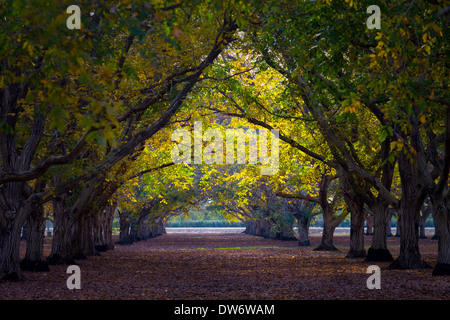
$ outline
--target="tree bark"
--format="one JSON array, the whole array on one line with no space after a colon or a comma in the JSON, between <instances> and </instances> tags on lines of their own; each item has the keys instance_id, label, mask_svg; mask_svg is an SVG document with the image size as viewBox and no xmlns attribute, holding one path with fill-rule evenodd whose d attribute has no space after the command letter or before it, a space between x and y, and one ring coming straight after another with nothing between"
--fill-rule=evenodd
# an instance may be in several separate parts
<instances>
[{"instance_id":1,"label":"tree bark","mask_svg":"<svg viewBox=\"0 0 450 320\"><path fill-rule=\"evenodd\" d=\"M323 228L321 241L318 247L313 250L320 251L333 251L338 250L334 245L333 241L333 237L335 229L344 219L346 215L342 214L334 218L335 211L332 204L328 202L328 191L330 184L333 179L330 175L323 175L323 176L319 184L319 205L321 206L323 217Z\"/></svg>"},{"instance_id":2,"label":"tree bark","mask_svg":"<svg viewBox=\"0 0 450 320\"><path fill-rule=\"evenodd\" d=\"M130 223L131 225L128 215L123 211L119 212L119 222L120 230L119 241L118 243L122 245L127 244L131 244L130 229Z\"/></svg>"},{"instance_id":3,"label":"tree bark","mask_svg":"<svg viewBox=\"0 0 450 320\"><path fill-rule=\"evenodd\" d=\"M251 235L257 235L256 233L258 228L257 227L257 221L249 219L244 221L245 227L245 229L243 233Z\"/></svg>"},{"instance_id":4,"label":"tree bark","mask_svg":"<svg viewBox=\"0 0 450 320\"><path fill-rule=\"evenodd\" d=\"M357 196L351 197L348 193L347 196L344 192L344 197L347 205L350 211L351 217L350 240L350 247L349 251L346 256L346 258L356 258L365 257L366 253L364 247L364 221L365 215L364 206L364 202Z\"/></svg>"},{"instance_id":5,"label":"tree bark","mask_svg":"<svg viewBox=\"0 0 450 320\"><path fill-rule=\"evenodd\" d=\"M392 209L388 209L387 219L386 224L386 236L389 237L393 237L392 231L392 227L391 223L393 214Z\"/></svg>"},{"instance_id":6,"label":"tree bark","mask_svg":"<svg viewBox=\"0 0 450 320\"><path fill-rule=\"evenodd\" d=\"M103 191L101 187L102 177L97 176L85 184L79 196L69 204L66 202L67 195L60 196L53 201L54 211L54 236L52 246L52 252L48 259L48 264L75 264L74 259L83 259L89 256L97 254L94 243L94 235L92 218L95 215L90 212L95 212L93 208L99 196Z\"/></svg>"},{"instance_id":7,"label":"tree bark","mask_svg":"<svg viewBox=\"0 0 450 320\"><path fill-rule=\"evenodd\" d=\"M0 210L0 280L7 280L18 281L23 279L20 267L20 232L23 225L28 216L36 205L33 198L31 198L26 201L20 201L20 191L16 195L10 194L9 204L13 206L6 210ZM0 196L1 200L5 200L5 189L7 190L9 186L4 186L4 188L1 192ZM1 201L2 206L4 206L5 202ZM9 185L18 183L8 183ZM14 190L13 188L8 191Z\"/></svg>"},{"instance_id":8,"label":"tree bark","mask_svg":"<svg viewBox=\"0 0 450 320\"><path fill-rule=\"evenodd\" d=\"M309 214L298 213L295 216L297 220L298 224L298 245L301 246L309 246L311 245L309 239L309 226L310 228L311 219Z\"/></svg>"},{"instance_id":9,"label":"tree bark","mask_svg":"<svg viewBox=\"0 0 450 320\"><path fill-rule=\"evenodd\" d=\"M1 222L0 227L0 280L8 280L17 281L22 280L22 276L20 268L19 256L20 244L20 230L23 223L19 222L25 220L23 215L17 217L14 219L10 219Z\"/></svg>"},{"instance_id":10,"label":"tree bark","mask_svg":"<svg viewBox=\"0 0 450 320\"><path fill-rule=\"evenodd\" d=\"M114 244L112 238L112 227L114 215L115 210L117 206L117 203L108 205L103 211L98 213L94 219L95 224L94 227L94 234L95 248L98 252L102 252L114 249Z\"/></svg>"},{"instance_id":11,"label":"tree bark","mask_svg":"<svg viewBox=\"0 0 450 320\"><path fill-rule=\"evenodd\" d=\"M97 254L94 243L94 235L93 228L92 217L86 213L82 213L84 214L79 215L74 225L74 233L71 240L70 255L74 260L81 259L85 259L89 256L92 256Z\"/></svg>"},{"instance_id":12,"label":"tree bark","mask_svg":"<svg viewBox=\"0 0 450 320\"><path fill-rule=\"evenodd\" d=\"M383 203L381 199L377 198L370 205L370 210L372 211L374 224L373 233L372 244L368 251L365 261L372 262L370 261L379 262L386 261L390 261L394 260L387 247L387 241L386 228L388 216L388 207Z\"/></svg>"},{"instance_id":13,"label":"tree bark","mask_svg":"<svg viewBox=\"0 0 450 320\"><path fill-rule=\"evenodd\" d=\"M247 234L264 237L269 237L269 233L268 222L263 218L259 219L253 220L248 220L245 222L246 228L245 233Z\"/></svg>"},{"instance_id":14,"label":"tree bark","mask_svg":"<svg viewBox=\"0 0 450 320\"><path fill-rule=\"evenodd\" d=\"M438 236L438 260L433 270L433 275L436 276L444 275L449 276L450 274L450 200L447 196L446 203L443 201L440 203L433 203L432 206L434 214L436 232Z\"/></svg>"},{"instance_id":15,"label":"tree bark","mask_svg":"<svg viewBox=\"0 0 450 320\"><path fill-rule=\"evenodd\" d=\"M74 221L67 210L65 202L66 198L66 194L65 193L52 201L53 206L54 224L52 246L51 254L47 259L47 263L51 265L68 264L76 264L70 255L71 238Z\"/></svg>"},{"instance_id":16,"label":"tree bark","mask_svg":"<svg viewBox=\"0 0 450 320\"><path fill-rule=\"evenodd\" d=\"M45 225L44 209L42 205L38 205L31 213L28 217L27 222L27 229L26 252L24 259L20 262L21 270L34 271L50 271L48 264L44 261L43 252Z\"/></svg>"},{"instance_id":17,"label":"tree bark","mask_svg":"<svg viewBox=\"0 0 450 320\"><path fill-rule=\"evenodd\" d=\"M324 224L320 245L313 250L317 251L337 251L338 249L334 246L333 239L334 233L336 226L328 222L329 223Z\"/></svg>"},{"instance_id":18,"label":"tree bark","mask_svg":"<svg viewBox=\"0 0 450 320\"><path fill-rule=\"evenodd\" d=\"M420 210L425 199L426 193L422 190L418 190L416 183L418 178L414 173L414 168L412 163L402 151L398 158L402 190L398 223L400 230L400 254L396 260L388 267L392 269L417 269L430 267L422 258L420 253L418 244L419 234Z\"/></svg>"},{"instance_id":19,"label":"tree bark","mask_svg":"<svg viewBox=\"0 0 450 320\"><path fill-rule=\"evenodd\" d=\"M12 182L14 183L5 183L0 189L0 279L17 281L22 279L20 267L20 235L21 229L25 222L28 216L39 203L39 199L31 197L24 201L22 198L22 192L24 189L24 183Z\"/></svg>"}]
</instances>

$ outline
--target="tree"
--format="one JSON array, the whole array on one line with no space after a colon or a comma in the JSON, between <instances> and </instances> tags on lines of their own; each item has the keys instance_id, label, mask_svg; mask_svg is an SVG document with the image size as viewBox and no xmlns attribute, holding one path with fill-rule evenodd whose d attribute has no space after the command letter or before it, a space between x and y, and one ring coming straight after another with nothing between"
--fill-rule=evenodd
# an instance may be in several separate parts
<instances>
[{"instance_id":1,"label":"tree","mask_svg":"<svg viewBox=\"0 0 450 320\"><path fill-rule=\"evenodd\" d=\"M81 34L84 40L80 41L80 34L72 33L65 27L61 31L62 40L54 32L65 15L59 6L43 10L38 6L30 13L25 6L18 5L2 10L6 22L1 42L9 44L2 47L1 119L1 142L2 164L0 175L2 187L0 218L2 231L0 265L1 278L20 279L18 245L20 228L36 206L58 198L83 183L95 189L95 194L86 188L68 211L64 211L74 221L79 220L78 236L86 235L83 225L89 227L90 223L82 212L95 211L93 204L105 189L94 187L103 184L106 172L126 159L131 160L138 155L142 144L164 127L179 109L183 101L198 81L201 74L214 60L228 43L237 27L228 8L224 7L218 23L211 15L202 20L190 20L191 14L207 9L209 4L189 7L185 12L178 6L161 6L137 3L120 6L86 5L92 12L89 19L82 20L86 25ZM73 164L75 176L69 175L44 191L23 196L27 183L48 173L54 168ZM155 66L155 57L172 61L172 65L160 64L161 70L152 70L141 86L137 86L136 68ZM59 156L52 155L53 149L46 138L56 128L65 152ZM204 34L193 41L188 41L180 27L198 37L201 24L212 34ZM77 173L80 161L95 160ZM41 20L52 21L45 30L37 27ZM104 146L93 153L95 142L96 138ZM170 28L172 19L180 21L177 27ZM138 87L136 95L131 96L131 87ZM184 54L188 47L192 49L189 58ZM64 232L69 232L74 222L70 222ZM21 26L28 30L25 37L21 31ZM149 28L149 17L155 23ZM152 50L148 45L151 38L153 42ZM88 236L86 245L92 242ZM32 124L24 127L23 122Z\"/></svg>"}]
</instances>

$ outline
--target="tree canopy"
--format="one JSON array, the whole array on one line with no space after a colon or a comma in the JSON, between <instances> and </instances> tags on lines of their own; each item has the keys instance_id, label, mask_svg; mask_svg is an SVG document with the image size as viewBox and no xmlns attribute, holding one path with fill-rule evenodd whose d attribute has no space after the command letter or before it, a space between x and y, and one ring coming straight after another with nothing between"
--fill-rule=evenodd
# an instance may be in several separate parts
<instances>
[{"instance_id":1,"label":"tree canopy","mask_svg":"<svg viewBox=\"0 0 450 320\"><path fill-rule=\"evenodd\" d=\"M94 255L100 245L112 246L100 230L111 229L113 216L118 216L124 236L122 242L155 234L170 216L181 214L193 207L207 204L231 219L266 230L263 235L294 238L293 221L307 225L319 206L325 226L319 250L335 250L332 239L335 227L349 216L352 228L349 258L366 256L363 240L364 220L368 212L374 217L374 238L366 258L370 261L393 260L386 243L386 227L394 211L399 217L401 249L391 268L427 268L418 248L418 226L424 203L429 202L439 239L436 274L448 274L450 263L450 197L449 193L450 141L448 1L381 1L377 5L381 12L379 28L368 28L370 1L215 1L158 1L126 0L116 4L81 1L81 29L67 29L67 7L56 1L4 1L0 1L0 263L0 278L20 280L19 245L21 230L26 221L30 229L28 258L42 263L42 243L43 206L50 206L55 227L51 256L46 260L52 263L67 263L76 257ZM186 154L181 164L173 159L183 149ZM188 138L181 141L173 132L183 132Z\"/></svg>"}]
</instances>

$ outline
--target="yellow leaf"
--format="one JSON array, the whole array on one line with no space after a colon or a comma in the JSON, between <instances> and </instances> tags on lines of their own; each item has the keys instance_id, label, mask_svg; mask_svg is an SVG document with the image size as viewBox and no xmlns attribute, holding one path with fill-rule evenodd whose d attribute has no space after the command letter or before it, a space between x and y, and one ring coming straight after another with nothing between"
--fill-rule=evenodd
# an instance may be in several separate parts
<instances>
[{"instance_id":1,"label":"yellow leaf","mask_svg":"<svg viewBox=\"0 0 450 320\"><path fill-rule=\"evenodd\" d=\"M426 116L423 114L422 114L419 119L422 124L425 124L426 122Z\"/></svg>"},{"instance_id":2,"label":"yellow leaf","mask_svg":"<svg viewBox=\"0 0 450 320\"><path fill-rule=\"evenodd\" d=\"M422 37L422 39L424 43L427 42L427 35L429 34L425 33L424 33Z\"/></svg>"}]
</instances>

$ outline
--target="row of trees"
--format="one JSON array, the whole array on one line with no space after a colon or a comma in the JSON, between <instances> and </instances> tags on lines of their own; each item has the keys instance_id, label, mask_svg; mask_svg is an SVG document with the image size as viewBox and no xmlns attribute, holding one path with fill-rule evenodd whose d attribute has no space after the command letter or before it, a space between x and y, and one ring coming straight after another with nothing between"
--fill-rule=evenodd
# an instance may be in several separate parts
<instances>
[{"instance_id":1,"label":"row of trees","mask_svg":"<svg viewBox=\"0 0 450 320\"><path fill-rule=\"evenodd\" d=\"M271 225L261 228L280 237L290 237L292 230L285 229L295 215L307 225L316 204L323 214L324 228L321 249L333 250L332 237L334 229L349 213L351 218L350 257L364 256L363 220L368 209L374 217L373 241L366 258L370 260L392 259L387 247L386 226L391 208L398 213L401 239L400 254L391 266L395 268L426 268L419 251L418 240L419 213L426 198L430 201L438 236L438 261L434 274L448 273L450 262L450 203L449 198L450 142L448 86L448 11L445 3L422 1L408 3L386 1L379 4L382 13L381 30L366 28L368 1L265 2L213 1L168 3L132 0L113 5L79 2L83 14L81 31L65 28L66 12L60 4L37 1L30 4L1 1L0 96L0 279L20 279L19 249L20 229L28 221L27 258L32 264L42 262L43 206L51 203L55 227L49 263L68 263L75 257L94 255L99 248L112 248L109 234L112 213L119 210L122 232L121 241L126 242L156 234L161 230L151 229L172 214L178 214L190 206L208 202L224 212L253 225L258 219ZM262 177L257 165L174 165L170 156L174 144L170 137L175 128L193 129L194 120L203 120L203 128L279 129L281 142L278 173Z\"/></svg>"},{"instance_id":2,"label":"row of trees","mask_svg":"<svg viewBox=\"0 0 450 320\"><path fill-rule=\"evenodd\" d=\"M39 225L42 221L42 205L52 202L55 227L50 261L56 263L66 262L76 256L95 254L93 235L94 220L109 206L116 205L110 201L118 189L131 178L161 167L160 158L146 159L136 166L132 166L142 155L146 148L152 148L148 141L170 123L202 75L230 42L237 28L234 17L240 12L238 4L222 4L216 1L187 4L154 3L142 1L125 1L115 5L82 1L78 3L82 11L82 25L80 30L66 29L67 9L58 2L39 1L27 2L2 1L0 5L1 26L0 145L1 160L0 179L0 279L21 279L19 260L19 239L21 226L28 220L27 258L37 262L42 261L42 236ZM143 164L145 169L136 171Z\"/></svg>"},{"instance_id":3,"label":"row of trees","mask_svg":"<svg viewBox=\"0 0 450 320\"><path fill-rule=\"evenodd\" d=\"M448 40L448 10L446 5L424 0L418 3L384 2L379 5L383 16L380 30L366 28L368 2L350 2L345 5L338 1L330 2L270 3L260 8L244 27L245 32L216 66L218 77L224 80L213 84L198 103L215 114L232 118L226 123L222 118L219 123L234 127L280 129L280 139L291 148L280 152L280 170L270 183L279 197L300 199L319 204L324 216L324 233L321 248L332 249L332 232L348 211L351 217L350 257L365 256L363 231L365 212L370 211L374 219L373 241L366 257L369 261L393 260L387 247L386 232L392 209L397 213L401 238L400 253L390 267L403 269L429 267L421 256L418 245L420 212L426 199L433 214L438 237L438 261L433 274L448 274L450 254L449 194L450 146L448 84ZM231 204L234 210L241 210L243 215L253 208L254 196L263 201L263 185L252 172L234 173L242 201L238 204ZM238 76L227 78L228 72L234 72ZM268 200L273 206L277 201Z\"/></svg>"}]
</instances>

